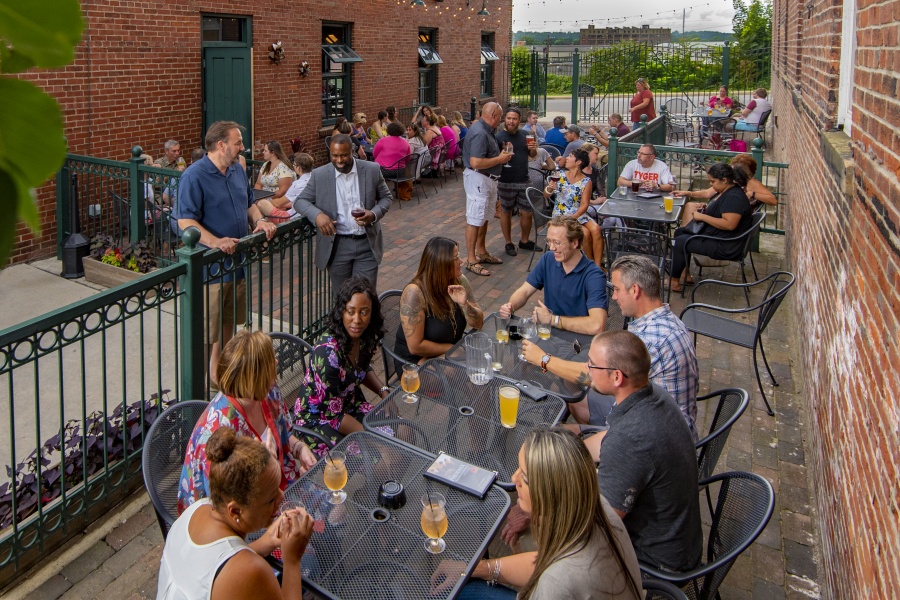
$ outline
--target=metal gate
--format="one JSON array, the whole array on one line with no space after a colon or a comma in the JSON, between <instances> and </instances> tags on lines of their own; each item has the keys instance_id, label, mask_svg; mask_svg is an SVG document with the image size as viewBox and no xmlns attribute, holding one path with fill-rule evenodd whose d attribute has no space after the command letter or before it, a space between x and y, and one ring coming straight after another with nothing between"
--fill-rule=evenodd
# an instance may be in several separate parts
<instances>
[{"instance_id":1,"label":"metal gate","mask_svg":"<svg viewBox=\"0 0 900 600\"><path fill-rule=\"evenodd\" d=\"M517 106L522 109L535 110L542 116L546 114L546 108L548 59L546 55L533 50L529 52L526 48L518 48L513 50L511 55L501 57L501 65L508 65L508 94L499 94L500 99L508 98L508 104Z\"/></svg>"}]
</instances>

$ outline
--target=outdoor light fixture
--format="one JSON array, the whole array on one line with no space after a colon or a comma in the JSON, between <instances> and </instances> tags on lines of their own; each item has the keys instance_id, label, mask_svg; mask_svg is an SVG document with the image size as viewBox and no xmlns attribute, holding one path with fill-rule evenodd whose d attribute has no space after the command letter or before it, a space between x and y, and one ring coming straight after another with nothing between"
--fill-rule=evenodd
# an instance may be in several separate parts
<instances>
[{"instance_id":1,"label":"outdoor light fixture","mask_svg":"<svg viewBox=\"0 0 900 600\"><path fill-rule=\"evenodd\" d=\"M425 6L425 4L423 0L412 0L409 5L416 7Z\"/></svg>"},{"instance_id":2,"label":"outdoor light fixture","mask_svg":"<svg viewBox=\"0 0 900 600\"><path fill-rule=\"evenodd\" d=\"M483 3L482 8L477 14L477 15L482 16L488 16L491 14L487 11L486 6L486 0L483 0Z\"/></svg>"}]
</instances>

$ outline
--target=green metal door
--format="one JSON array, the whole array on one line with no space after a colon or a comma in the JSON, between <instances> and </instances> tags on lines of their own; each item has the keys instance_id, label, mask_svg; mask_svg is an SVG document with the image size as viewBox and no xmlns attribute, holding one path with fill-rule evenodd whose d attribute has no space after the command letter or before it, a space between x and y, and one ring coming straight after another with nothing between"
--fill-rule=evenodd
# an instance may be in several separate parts
<instances>
[{"instance_id":1,"label":"green metal door","mask_svg":"<svg viewBox=\"0 0 900 600\"><path fill-rule=\"evenodd\" d=\"M204 92L203 107L203 134L213 122L221 120L235 121L246 128L245 145L250 148L253 142L252 119L251 49L247 47L228 47L215 46L203 48L203 88Z\"/></svg>"}]
</instances>

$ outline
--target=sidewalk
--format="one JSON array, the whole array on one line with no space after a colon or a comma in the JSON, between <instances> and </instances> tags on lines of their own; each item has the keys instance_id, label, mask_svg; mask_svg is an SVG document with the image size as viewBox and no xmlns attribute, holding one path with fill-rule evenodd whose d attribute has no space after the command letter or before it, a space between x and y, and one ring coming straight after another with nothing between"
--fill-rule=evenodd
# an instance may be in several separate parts
<instances>
[{"instance_id":1,"label":"sidewalk","mask_svg":"<svg viewBox=\"0 0 900 600\"><path fill-rule=\"evenodd\" d=\"M750 352L700 337L697 350L701 374L700 393L735 385L751 392L751 407L733 428L717 471L740 470L756 472L771 481L776 493L776 509L768 527L753 546L734 564L721 590L722 599L818 598L817 540L804 447L807 418L791 343L795 335L792 302L787 302L775 316L765 335L767 355L781 386L765 385L777 417L768 417L757 389ZM44 571L36 572L4 597L40 600L101 598L105 600L155 598L158 563L162 549L162 538L146 493L139 493L123 505L103 523L99 523L72 544L66 556L50 557ZM379 272L379 290L402 289L414 273L426 240L439 234L458 241L464 258L464 197L461 172L457 183L452 176L436 196L427 182L429 198L405 203L401 209L396 201L384 221L385 257ZM530 254L522 252L515 258L506 257L498 220L491 219L488 232L488 249L507 263L493 267L490 278L468 274L477 298L486 313L496 310L525 278ZM762 253L755 255L757 271L762 275L788 266L784 257L783 237L763 235ZM704 270L704 276L731 281L740 281L736 268ZM687 303L679 297L672 297L672 308L677 314ZM698 417L705 432L705 410L701 408ZM743 296L732 298L734 306L743 304ZM514 225L513 240L518 241L518 230ZM67 281L67 287L81 285Z\"/></svg>"}]
</instances>

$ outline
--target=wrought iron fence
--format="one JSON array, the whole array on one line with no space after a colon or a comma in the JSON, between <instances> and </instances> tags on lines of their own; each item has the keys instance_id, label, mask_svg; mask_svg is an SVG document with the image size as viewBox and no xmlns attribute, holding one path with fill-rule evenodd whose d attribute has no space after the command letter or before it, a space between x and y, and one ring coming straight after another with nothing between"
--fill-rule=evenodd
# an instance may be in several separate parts
<instances>
[{"instance_id":1,"label":"wrought iron fence","mask_svg":"<svg viewBox=\"0 0 900 600\"><path fill-rule=\"evenodd\" d=\"M177 281L186 271L184 265L174 265L54 312L0 332L0 397L7 417L0 433L0 455L7 466L0 480L0 586L10 581L16 572L35 564L141 485L141 448L149 425L167 401L179 397L180 357L178 320L180 291Z\"/></svg>"},{"instance_id":2,"label":"wrought iron fence","mask_svg":"<svg viewBox=\"0 0 900 600\"><path fill-rule=\"evenodd\" d=\"M0 400L5 406L9 424L0 425L0 459L7 464L6 479L0 478L0 587L47 555L141 485L140 453L149 426L168 402L209 396L208 353L217 329L229 337L241 326L267 331L286 331L311 340L318 334L331 303L329 282L326 273L315 268L313 252L315 229L305 218L281 224L272 240L259 233L240 240L233 256L198 246L199 232L192 228L182 236L185 243L174 252L178 260L128 283L38 318L0 332ZM216 297L214 290L224 277L245 282Z\"/></svg>"}]
</instances>

